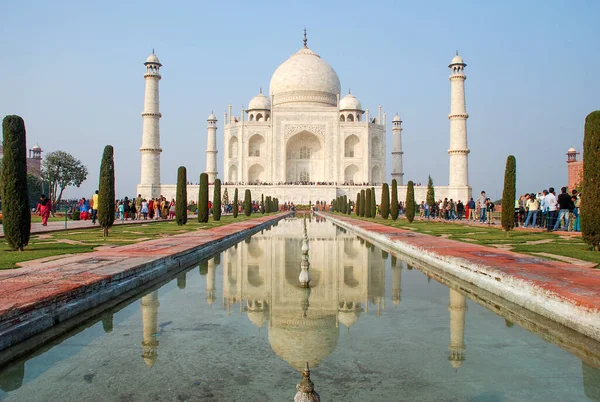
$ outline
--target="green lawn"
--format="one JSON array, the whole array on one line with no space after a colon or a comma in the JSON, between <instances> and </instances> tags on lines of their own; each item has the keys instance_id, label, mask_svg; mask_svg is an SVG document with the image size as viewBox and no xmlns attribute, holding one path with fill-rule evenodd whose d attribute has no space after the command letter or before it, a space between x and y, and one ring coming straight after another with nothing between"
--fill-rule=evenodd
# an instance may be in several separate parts
<instances>
[{"instance_id":1,"label":"green lawn","mask_svg":"<svg viewBox=\"0 0 600 402\"><path fill-rule=\"evenodd\" d=\"M109 237L104 238L102 228L84 229L73 229L65 231L31 235L29 244L23 252L10 250L4 238L0 239L0 269L6 269L17 268L16 264L20 262L59 255L89 252L93 251L95 247L106 245L123 245L130 244L140 241L161 238L167 236L191 231L208 229L254 218L264 215L258 214L247 217L242 213L235 219L230 215L221 217L220 221L216 222L211 219L206 223L199 223L195 220L188 221L187 225L179 226L173 221L166 221L157 223L116 226L110 229ZM64 243L64 241L76 243L74 244Z\"/></svg>"},{"instance_id":2,"label":"green lawn","mask_svg":"<svg viewBox=\"0 0 600 402\"><path fill-rule=\"evenodd\" d=\"M560 232L548 233L544 232L512 231L509 238L498 224L490 226L485 224L458 224L436 220L427 221L423 220L416 220L411 224L403 217L394 222L391 218L386 220L380 217L372 219L368 218L358 218L353 213L350 217L378 223L403 229L408 229L420 233L436 236L442 236L454 240L487 246L506 245L513 251L528 254L543 252L582 260L600 264L600 253L594 251L592 247L583 242L580 237L570 236L561 236ZM530 243L544 241L542 244L532 244ZM335 215L345 215L336 212Z\"/></svg>"}]
</instances>

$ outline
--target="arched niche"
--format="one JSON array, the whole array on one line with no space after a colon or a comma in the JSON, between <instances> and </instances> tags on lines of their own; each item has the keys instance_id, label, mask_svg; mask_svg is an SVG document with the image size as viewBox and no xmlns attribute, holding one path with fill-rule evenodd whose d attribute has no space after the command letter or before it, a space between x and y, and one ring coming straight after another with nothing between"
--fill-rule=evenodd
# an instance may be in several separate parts
<instances>
[{"instance_id":1,"label":"arched niche","mask_svg":"<svg viewBox=\"0 0 600 402\"><path fill-rule=\"evenodd\" d=\"M265 141L261 134L255 134L250 137L248 145L248 157L256 157L265 156Z\"/></svg>"},{"instance_id":2,"label":"arched niche","mask_svg":"<svg viewBox=\"0 0 600 402\"><path fill-rule=\"evenodd\" d=\"M238 141L237 137L231 137L229 141L229 158L237 158L238 154Z\"/></svg>"},{"instance_id":3,"label":"arched niche","mask_svg":"<svg viewBox=\"0 0 600 402\"><path fill-rule=\"evenodd\" d=\"M249 168L248 173L248 179L249 183L256 183L263 182L264 180L264 167L260 164L254 164Z\"/></svg>"},{"instance_id":4,"label":"arched niche","mask_svg":"<svg viewBox=\"0 0 600 402\"><path fill-rule=\"evenodd\" d=\"M371 142L371 157L379 159L380 158L382 153L381 150L381 140L377 137L372 137Z\"/></svg>"},{"instance_id":5,"label":"arched niche","mask_svg":"<svg viewBox=\"0 0 600 402\"><path fill-rule=\"evenodd\" d=\"M360 182L359 177L359 168L354 164L347 166L344 171L344 181L345 183L352 184Z\"/></svg>"},{"instance_id":6,"label":"arched niche","mask_svg":"<svg viewBox=\"0 0 600 402\"><path fill-rule=\"evenodd\" d=\"M360 140L357 135L352 134L345 139L344 146L344 156L350 158L356 157L360 157L361 154L360 149Z\"/></svg>"},{"instance_id":7,"label":"arched niche","mask_svg":"<svg viewBox=\"0 0 600 402\"><path fill-rule=\"evenodd\" d=\"M319 137L308 131L303 131L294 135L287 141L286 148L286 172L285 176L287 182L293 182L308 181L315 182L324 181L324 155L323 146Z\"/></svg>"}]
</instances>

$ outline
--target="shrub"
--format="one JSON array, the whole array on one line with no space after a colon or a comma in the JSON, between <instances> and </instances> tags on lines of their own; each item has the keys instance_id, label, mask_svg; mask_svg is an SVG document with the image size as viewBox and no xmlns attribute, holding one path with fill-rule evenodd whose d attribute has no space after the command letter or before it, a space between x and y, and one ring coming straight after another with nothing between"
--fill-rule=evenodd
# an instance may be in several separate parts
<instances>
[{"instance_id":1,"label":"shrub","mask_svg":"<svg viewBox=\"0 0 600 402\"><path fill-rule=\"evenodd\" d=\"M372 200L371 189L367 188L365 192L365 216L368 218L372 218Z\"/></svg>"},{"instance_id":2,"label":"shrub","mask_svg":"<svg viewBox=\"0 0 600 402\"><path fill-rule=\"evenodd\" d=\"M264 214L265 212L265 201L264 194L261 194L260 210L261 214Z\"/></svg>"},{"instance_id":3,"label":"shrub","mask_svg":"<svg viewBox=\"0 0 600 402\"><path fill-rule=\"evenodd\" d=\"M581 221L582 237L584 241L593 246L595 251L599 251L600 235L600 194L600 151L600 111L594 111L587 116L585 121L583 158L585 164L582 190L581 209Z\"/></svg>"},{"instance_id":4,"label":"shrub","mask_svg":"<svg viewBox=\"0 0 600 402\"><path fill-rule=\"evenodd\" d=\"M397 183L396 179L392 179L392 188L391 203L390 207L391 217L394 221L398 219L399 213L399 206L397 188Z\"/></svg>"},{"instance_id":5,"label":"shrub","mask_svg":"<svg viewBox=\"0 0 600 402\"><path fill-rule=\"evenodd\" d=\"M405 207L406 211L405 213L407 220L411 223L413 222L415 214L415 208L414 187L414 183L411 181L408 182L407 191L406 203Z\"/></svg>"},{"instance_id":6,"label":"shrub","mask_svg":"<svg viewBox=\"0 0 600 402\"><path fill-rule=\"evenodd\" d=\"M31 213L29 209L29 199L27 186L26 135L25 123L21 117L14 115L4 117L3 124L3 146L2 175L0 181L3 212L3 228L6 241L13 250L23 251L24 246L28 245L30 236L31 218Z\"/></svg>"},{"instance_id":7,"label":"shrub","mask_svg":"<svg viewBox=\"0 0 600 402\"><path fill-rule=\"evenodd\" d=\"M387 219L389 215L390 209L389 187L387 183L382 184L382 191L380 207L381 209L381 214L383 219Z\"/></svg>"},{"instance_id":8,"label":"shrub","mask_svg":"<svg viewBox=\"0 0 600 402\"><path fill-rule=\"evenodd\" d=\"M243 205L244 213L246 216L250 216L252 212L252 204L251 191L248 189L246 189L245 192L244 204Z\"/></svg>"},{"instance_id":9,"label":"shrub","mask_svg":"<svg viewBox=\"0 0 600 402\"><path fill-rule=\"evenodd\" d=\"M213 210L213 220L215 221L219 221L221 216L221 180L217 178L214 182L213 199L212 212Z\"/></svg>"},{"instance_id":10,"label":"shrub","mask_svg":"<svg viewBox=\"0 0 600 402\"><path fill-rule=\"evenodd\" d=\"M433 183L431 176L429 176L428 179L428 186L427 191L426 202L429 206L430 208L430 212L435 206L435 191Z\"/></svg>"},{"instance_id":11,"label":"shrub","mask_svg":"<svg viewBox=\"0 0 600 402\"><path fill-rule=\"evenodd\" d=\"M375 190L373 186L371 189L371 217L373 218L377 217L377 205L376 201Z\"/></svg>"},{"instance_id":12,"label":"shrub","mask_svg":"<svg viewBox=\"0 0 600 402\"><path fill-rule=\"evenodd\" d=\"M78 208L74 208L71 214L71 219L74 221L79 221L80 219L80 210Z\"/></svg>"},{"instance_id":13,"label":"shrub","mask_svg":"<svg viewBox=\"0 0 600 402\"><path fill-rule=\"evenodd\" d=\"M501 221L503 229L508 232L514 228L514 209L516 193L516 158L512 155L508 155L506 163L504 181L504 187L502 197L502 204Z\"/></svg>"},{"instance_id":14,"label":"shrub","mask_svg":"<svg viewBox=\"0 0 600 402\"><path fill-rule=\"evenodd\" d=\"M357 196L355 206L355 213L357 217L360 216L361 195L361 193L359 192L357 192Z\"/></svg>"},{"instance_id":15,"label":"shrub","mask_svg":"<svg viewBox=\"0 0 600 402\"><path fill-rule=\"evenodd\" d=\"M115 217L115 212L114 208L115 204L115 176L113 152L114 152L113 147L108 144L104 149L100 170L98 201L99 207L97 213L99 225L104 229L104 237L108 236L109 228L113 225Z\"/></svg>"},{"instance_id":16,"label":"shrub","mask_svg":"<svg viewBox=\"0 0 600 402\"><path fill-rule=\"evenodd\" d=\"M185 166L180 166L178 169L177 185L176 200L175 208L176 206L176 221L177 225L185 225L187 222L187 175Z\"/></svg>"},{"instance_id":17,"label":"shrub","mask_svg":"<svg viewBox=\"0 0 600 402\"><path fill-rule=\"evenodd\" d=\"M208 222L209 215L208 204L208 174L202 173L200 176L199 186L198 209L198 223L204 223Z\"/></svg>"},{"instance_id":18,"label":"shrub","mask_svg":"<svg viewBox=\"0 0 600 402\"><path fill-rule=\"evenodd\" d=\"M366 209L366 192L363 188L360 193L361 196L360 201L360 215L361 217L365 217Z\"/></svg>"},{"instance_id":19,"label":"shrub","mask_svg":"<svg viewBox=\"0 0 600 402\"><path fill-rule=\"evenodd\" d=\"M238 195L238 189L236 188L234 192L233 204L233 208L232 210L234 219L235 218L237 218L238 214L238 208L239 204Z\"/></svg>"}]
</instances>

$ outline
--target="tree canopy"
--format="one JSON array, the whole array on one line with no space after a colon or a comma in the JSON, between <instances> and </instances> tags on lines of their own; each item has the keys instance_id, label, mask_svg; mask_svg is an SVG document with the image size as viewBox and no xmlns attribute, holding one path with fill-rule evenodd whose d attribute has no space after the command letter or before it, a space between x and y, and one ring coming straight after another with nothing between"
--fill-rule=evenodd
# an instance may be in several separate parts
<instances>
[{"instance_id":1,"label":"tree canopy","mask_svg":"<svg viewBox=\"0 0 600 402\"><path fill-rule=\"evenodd\" d=\"M87 167L79 160L70 154L61 150L48 153L42 163L42 167L41 176L49 185L51 201L54 205L61 200L63 192L67 187L72 186L79 187L86 180L88 172Z\"/></svg>"}]
</instances>

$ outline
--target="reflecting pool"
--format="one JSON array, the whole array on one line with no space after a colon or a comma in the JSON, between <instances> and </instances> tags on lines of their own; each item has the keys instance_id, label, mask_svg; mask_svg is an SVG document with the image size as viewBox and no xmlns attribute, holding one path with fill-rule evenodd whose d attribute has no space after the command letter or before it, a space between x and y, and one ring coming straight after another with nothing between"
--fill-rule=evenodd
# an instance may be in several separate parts
<instances>
[{"instance_id":1,"label":"reflecting pool","mask_svg":"<svg viewBox=\"0 0 600 402\"><path fill-rule=\"evenodd\" d=\"M304 364L311 366L311 378L323 401L471 400L476 401L532 400L537 401L600 400L600 349L597 343L509 304L487 297L485 293L420 266L401 256L395 256L329 222L313 218L307 222L308 244L304 245L303 219L289 218L138 295L103 312L0 369L0 401L293 401ZM310 288L301 288L299 278L309 264Z\"/></svg>"}]
</instances>

